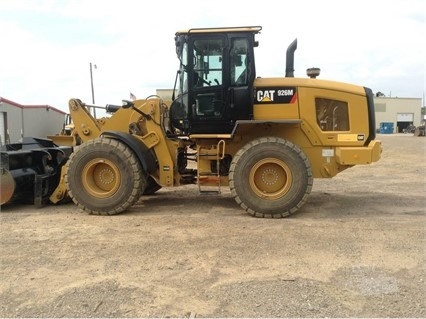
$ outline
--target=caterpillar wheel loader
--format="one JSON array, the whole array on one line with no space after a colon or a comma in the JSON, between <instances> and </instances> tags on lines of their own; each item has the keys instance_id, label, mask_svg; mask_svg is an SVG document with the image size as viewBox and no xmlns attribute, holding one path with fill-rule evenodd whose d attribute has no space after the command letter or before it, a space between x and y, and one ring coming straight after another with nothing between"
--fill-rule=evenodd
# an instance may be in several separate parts
<instances>
[{"instance_id":1,"label":"caterpillar wheel loader","mask_svg":"<svg viewBox=\"0 0 426 319\"><path fill-rule=\"evenodd\" d=\"M122 107L115 107L111 118L100 120L94 119L88 110L90 106L78 99L69 99L70 114L82 143L75 147L62 171L62 179L50 199L55 203L66 192L78 207L91 214L112 215L124 212L137 202L143 194L152 194L162 188L196 183L201 194L219 194L224 186L228 187L237 204L251 215L258 217L281 218L296 212L306 201L311 191L314 178L331 178L348 168L361 164L370 164L379 160L381 155L381 142L375 139L375 113L372 89L356 85L318 79L319 68L308 69L308 78L294 78L294 53L297 47L297 39L292 42L286 52L285 76L272 78L257 77L254 48L258 46L257 35L262 31L260 26L241 27L189 29L175 33L175 46L179 64L171 103L167 103L157 96L135 101L123 101Z\"/></svg>"}]
</instances>

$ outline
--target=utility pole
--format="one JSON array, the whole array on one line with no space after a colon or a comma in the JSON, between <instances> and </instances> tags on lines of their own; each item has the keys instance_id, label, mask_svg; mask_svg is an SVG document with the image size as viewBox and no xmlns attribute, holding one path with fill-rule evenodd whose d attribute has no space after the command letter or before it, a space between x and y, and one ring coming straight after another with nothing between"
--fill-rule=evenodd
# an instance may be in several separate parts
<instances>
[{"instance_id":1,"label":"utility pole","mask_svg":"<svg viewBox=\"0 0 426 319\"><path fill-rule=\"evenodd\" d=\"M92 101L92 105L95 105L94 89L93 78L93 70L92 72L93 66L96 70L97 68L96 64L92 65L91 61L90 63L90 73L91 87ZM96 109L97 108L93 107L93 114L96 119Z\"/></svg>"}]
</instances>

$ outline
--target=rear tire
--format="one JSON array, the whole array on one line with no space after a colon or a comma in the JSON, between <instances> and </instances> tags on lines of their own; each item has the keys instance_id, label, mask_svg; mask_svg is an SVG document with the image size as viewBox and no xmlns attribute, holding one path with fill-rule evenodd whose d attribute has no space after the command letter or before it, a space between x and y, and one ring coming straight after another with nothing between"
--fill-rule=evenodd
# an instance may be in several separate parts
<instances>
[{"instance_id":1,"label":"rear tire","mask_svg":"<svg viewBox=\"0 0 426 319\"><path fill-rule=\"evenodd\" d=\"M251 215L257 217L279 218L286 217L296 212L305 203L313 185L313 178L309 161L305 154L294 144L284 139L272 137L263 137L250 142L236 153L230 167L229 182L231 193L238 204Z\"/></svg>"},{"instance_id":2,"label":"rear tire","mask_svg":"<svg viewBox=\"0 0 426 319\"><path fill-rule=\"evenodd\" d=\"M119 141L109 138L101 137L89 141L76 147L69 160L69 164L66 179L67 188L69 195L75 203L83 210L91 214L102 215L113 215L118 214L126 210L136 203L147 186L147 178L142 169L137 157L126 145Z\"/></svg>"}]
</instances>

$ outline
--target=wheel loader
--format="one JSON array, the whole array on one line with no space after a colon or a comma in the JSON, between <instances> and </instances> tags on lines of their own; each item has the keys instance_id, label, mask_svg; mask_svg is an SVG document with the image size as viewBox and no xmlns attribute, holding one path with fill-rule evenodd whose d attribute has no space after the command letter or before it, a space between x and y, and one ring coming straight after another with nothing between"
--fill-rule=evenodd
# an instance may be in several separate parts
<instances>
[{"instance_id":1,"label":"wheel loader","mask_svg":"<svg viewBox=\"0 0 426 319\"><path fill-rule=\"evenodd\" d=\"M107 215L119 214L129 209L145 194L153 194L161 188L190 184L196 184L201 195L220 194L223 187L228 187L237 204L249 214L256 217L279 218L288 216L298 211L307 200L312 188L314 178L331 178L348 168L361 164L370 164L380 159L382 149L381 142L375 139L375 113L372 89L357 85L318 79L319 68L307 69L308 77L294 78L294 53L297 48L297 39L290 44L286 53L285 76L270 78L256 76L255 50L259 43L256 38L263 28L259 26L222 28L198 28L175 32L175 46L179 64L172 98L169 104L158 96L132 101L124 101L121 107L112 106L113 112L110 118L97 120L88 111L91 106L76 98L69 99L69 109L76 133L83 143L75 147L62 171L62 178L50 199L54 203L60 201L66 193L80 209L90 214Z\"/></svg>"}]
</instances>

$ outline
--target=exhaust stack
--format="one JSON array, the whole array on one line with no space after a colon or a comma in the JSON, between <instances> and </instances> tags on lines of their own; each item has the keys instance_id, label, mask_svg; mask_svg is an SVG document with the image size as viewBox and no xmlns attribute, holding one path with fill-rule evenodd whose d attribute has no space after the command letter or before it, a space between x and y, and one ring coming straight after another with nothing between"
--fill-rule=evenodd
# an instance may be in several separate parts
<instances>
[{"instance_id":1,"label":"exhaust stack","mask_svg":"<svg viewBox=\"0 0 426 319\"><path fill-rule=\"evenodd\" d=\"M297 37L289 46L287 49L286 54L286 77L294 77L294 53L297 48Z\"/></svg>"}]
</instances>

